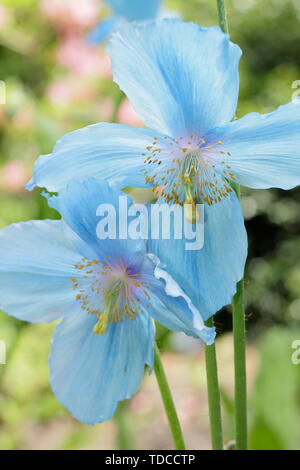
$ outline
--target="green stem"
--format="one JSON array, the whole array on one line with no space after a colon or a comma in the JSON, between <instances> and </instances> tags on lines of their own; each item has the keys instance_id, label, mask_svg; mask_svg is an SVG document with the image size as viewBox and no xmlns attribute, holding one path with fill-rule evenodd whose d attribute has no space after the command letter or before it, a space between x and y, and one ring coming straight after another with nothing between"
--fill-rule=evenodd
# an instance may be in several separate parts
<instances>
[{"instance_id":1,"label":"green stem","mask_svg":"<svg viewBox=\"0 0 300 470\"><path fill-rule=\"evenodd\" d=\"M168 420L174 443L176 450L185 450L185 445L183 436L180 424L174 403L168 383L161 359L159 350L157 345L155 342L154 349L154 369L156 376L165 410Z\"/></svg>"},{"instance_id":2,"label":"green stem","mask_svg":"<svg viewBox=\"0 0 300 470\"><path fill-rule=\"evenodd\" d=\"M244 288L244 281L243 279L238 282L236 293L232 300L233 331L234 343L234 357L235 379L235 430L236 450L247 450L247 384L246 361L246 338L245 315ZM232 183L232 186L235 191L238 198L241 199L240 186L236 183Z\"/></svg>"},{"instance_id":3,"label":"green stem","mask_svg":"<svg viewBox=\"0 0 300 470\"><path fill-rule=\"evenodd\" d=\"M236 294L234 296L232 302L233 325L234 347L235 384L235 420L236 450L243 450L247 449L247 390L246 367L246 343L245 320L244 297L244 282L243 279L238 282ZM217 0L217 4L219 23L222 30L228 34L229 32L226 9L224 0ZM237 183L233 183L232 186L236 193L240 200L240 188Z\"/></svg>"},{"instance_id":4,"label":"green stem","mask_svg":"<svg viewBox=\"0 0 300 470\"><path fill-rule=\"evenodd\" d=\"M220 393L219 388L217 364L215 344L213 344L205 347L205 353L206 369L207 381L208 399L210 423L210 427L212 446L213 450L223 450L223 444L222 421L221 416ZM214 324L212 316L205 324L209 327L213 327Z\"/></svg>"},{"instance_id":5,"label":"green stem","mask_svg":"<svg viewBox=\"0 0 300 470\"><path fill-rule=\"evenodd\" d=\"M247 450L247 390L246 367L246 338L245 323L244 300L244 282L242 279L237 285L237 291L232 302L233 324L234 346L235 383L235 421L236 443L236 450Z\"/></svg>"},{"instance_id":6,"label":"green stem","mask_svg":"<svg viewBox=\"0 0 300 470\"><path fill-rule=\"evenodd\" d=\"M229 30L228 26L227 15L226 11L225 2L224 0L217 0L217 4L218 16L219 24L222 30L227 34L229 34Z\"/></svg>"}]
</instances>

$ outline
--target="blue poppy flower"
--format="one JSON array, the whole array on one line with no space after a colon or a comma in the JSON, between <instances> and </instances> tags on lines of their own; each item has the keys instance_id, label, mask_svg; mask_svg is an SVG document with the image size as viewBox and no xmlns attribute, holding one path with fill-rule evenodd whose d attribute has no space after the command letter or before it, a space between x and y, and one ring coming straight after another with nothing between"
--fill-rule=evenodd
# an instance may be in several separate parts
<instances>
[{"instance_id":1,"label":"blue poppy flower","mask_svg":"<svg viewBox=\"0 0 300 470\"><path fill-rule=\"evenodd\" d=\"M50 198L49 204L62 214L62 220L32 221L11 225L0 232L0 309L17 318L31 322L50 322L62 318L54 333L49 361L51 386L58 400L69 409L74 416L88 424L107 420L112 416L119 401L130 397L138 390L146 365L153 368L153 344L155 332L152 318L158 320L167 327L197 337L210 344L214 341L215 329L205 327L202 317L189 298L167 271L161 268L156 257L147 253L145 240L117 239L98 239L97 232L99 218L95 215L100 204L109 204L117 208L119 192L111 189L108 184L97 179L90 179L84 182L73 182L57 196Z\"/></svg>"},{"instance_id":2,"label":"blue poppy flower","mask_svg":"<svg viewBox=\"0 0 300 470\"><path fill-rule=\"evenodd\" d=\"M234 117L238 96L238 65L241 52L218 27L204 28L176 19L165 19L136 24L127 24L113 35L109 48L113 64L114 79L126 93L144 122L151 129L139 129L117 124L101 123L67 134L56 145L51 155L41 156L36 163L33 178L26 187L30 190L36 186L45 187L50 191L60 191L70 180L96 176L107 179L122 188L126 186L147 187L160 186L164 191L162 201L181 204L187 201L203 202L205 206L204 247L197 251L185 251L180 240L153 241L152 250L168 265L172 262L174 272L205 319L230 302L236 290L236 283L242 278L247 251L247 238L240 204L230 185L229 180L239 181L244 160L243 156L249 142L241 143L241 148L229 149L224 130L236 128L241 121L226 124ZM261 145L251 149L258 153L265 152L275 169L278 161L273 137L287 139L287 134L278 133L278 126L269 126L268 131L261 136ZM258 131L249 128L249 141L254 142ZM254 166L260 164L255 155L251 160ZM267 148L270 143L275 159ZM296 140L293 127L288 127ZM291 111L290 118L295 120L295 115ZM287 169L289 165L289 159L285 159Z\"/></svg>"},{"instance_id":3,"label":"blue poppy flower","mask_svg":"<svg viewBox=\"0 0 300 470\"><path fill-rule=\"evenodd\" d=\"M98 23L88 36L88 41L92 44L99 44L109 37L110 34L126 20L133 21L141 21L155 18L159 10L162 0L106 0L106 3L112 8L112 16Z\"/></svg>"}]
</instances>

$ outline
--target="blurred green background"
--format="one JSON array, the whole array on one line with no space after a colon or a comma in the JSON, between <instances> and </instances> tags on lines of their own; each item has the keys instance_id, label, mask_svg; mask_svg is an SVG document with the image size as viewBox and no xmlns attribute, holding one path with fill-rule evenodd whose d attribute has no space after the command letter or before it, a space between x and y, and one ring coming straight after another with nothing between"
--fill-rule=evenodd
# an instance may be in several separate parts
<instances>
[{"instance_id":1,"label":"blurred green background","mask_svg":"<svg viewBox=\"0 0 300 470\"><path fill-rule=\"evenodd\" d=\"M40 153L50 153L55 141L68 131L99 121L115 121L141 126L138 118L111 79L109 60L103 48L92 48L85 43L86 34L100 17L106 16L108 10L97 0L0 0L0 79L6 86L6 104L0 104L0 228L17 221L39 218L56 218L56 213L48 209L38 190L28 194L23 188L31 173L34 160ZM251 449L300 449L300 365L291 364L292 342L300 338L300 191L255 191L243 189L243 205L249 237L249 257L246 274L250 427ZM156 449L173 448L154 376L146 377L140 392L129 402L123 404L115 418L109 422L92 427L83 426L71 417L55 399L49 388L47 358L53 325L29 325L0 314L0 339L7 343L7 365L0 365L0 449ZM300 5L298 0L270 0L264 3L258 0L228 1L228 13L232 40L240 45L244 52L240 69L241 85L238 118L251 111L266 113L291 100L295 81L300 79ZM208 449L210 445L203 351L199 351L199 343L180 335L170 334L161 328L159 332L164 362L170 379L189 449ZM231 440L233 433L233 369L230 308L225 308L217 317L220 370L226 440ZM215 0L169 0L165 6L181 13L185 20L196 20L204 26L217 24Z\"/></svg>"}]
</instances>

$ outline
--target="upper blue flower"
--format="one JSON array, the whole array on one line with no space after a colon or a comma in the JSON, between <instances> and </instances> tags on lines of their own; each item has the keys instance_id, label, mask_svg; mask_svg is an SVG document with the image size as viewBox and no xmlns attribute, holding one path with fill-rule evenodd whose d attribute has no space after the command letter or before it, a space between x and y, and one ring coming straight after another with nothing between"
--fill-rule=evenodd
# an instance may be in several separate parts
<instances>
[{"instance_id":1,"label":"upper blue flower","mask_svg":"<svg viewBox=\"0 0 300 470\"><path fill-rule=\"evenodd\" d=\"M126 93L149 129L138 129L123 125L101 123L67 134L56 145L51 155L40 157L36 164L33 177L26 188L45 187L51 191L59 191L71 180L94 176L109 179L121 187L130 186L142 187L159 185L164 188L164 197L168 202L181 202L194 199L206 203L205 220L204 248L198 251L185 251L180 240L170 240L153 242L152 251L158 253L164 263L173 263L173 270L203 316L207 318L231 301L238 280L242 278L247 251L247 239L240 205L228 181L237 170L228 161L230 152L233 161L234 155L243 156L240 151L232 152L219 142L221 138L208 133L217 126L223 126L233 118L238 98L238 64L241 52L218 27L204 28L176 19L165 19L138 24L129 22L113 35L109 49L113 64L114 79ZM239 167L245 159L238 160ZM237 121L228 126L236 126Z\"/></svg>"},{"instance_id":2,"label":"upper blue flower","mask_svg":"<svg viewBox=\"0 0 300 470\"><path fill-rule=\"evenodd\" d=\"M119 401L130 397L139 387L146 365L153 368L153 344L155 332L152 317L174 331L183 331L211 344L215 336L214 329L205 327L201 316L187 295L167 272L160 267L157 258L148 254L144 240L99 239L96 234L99 219L96 215L98 205L110 203L117 208L119 191L113 191L106 183L96 179L90 179L84 182L73 182L56 197L50 198L50 205L61 213L63 220L30 221L9 226L0 232L0 309L11 315L23 320L33 322L49 322L62 318L62 322L56 327L50 355L50 381L57 398L80 420L88 424L106 420L112 416Z\"/></svg>"},{"instance_id":3,"label":"upper blue flower","mask_svg":"<svg viewBox=\"0 0 300 470\"><path fill-rule=\"evenodd\" d=\"M188 200L205 203L205 235L204 248L197 252L183 250L180 241L155 242L152 248L165 263L175 260L173 268L181 285L190 282L189 293L193 292L192 299L203 315L209 316L231 301L237 281L242 278L247 250L247 242L240 205L230 186L231 181L253 188L279 187L286 190L300 184L300 104L289 103L266 115L251 113L230 123L235 114L239 89L238 66L241 52L218 27L202 28L194 24L170 19L136 24L126 24L112 36L109 51L112 58L114 79L126 94L146 125L153 130L138 129L112 124L101 124L68 134L55 147L52 155L40 157L36 165L33 178L28 187L44 186L53 191L61 190L70 180L91 174L110 179L122 186L161 186L164 190L163 199L172 203L181 203Z\"/></svg>"},{"instance_id":4,"label":"upper blue flower","mask_svg":"<svg viewBox=\"0 0 300 470\"><path fill-rule=\"evenodd\" d=\"M99 44L109 37L109 36L117 27L121 25L124 20L137 21L141 21L150 19L154 19L157 15L160 6L163 0L105 0L112 10L112 16L98 23L94 29L89 35L88 39L91 44Z\"/></svg>"}]
</instances>

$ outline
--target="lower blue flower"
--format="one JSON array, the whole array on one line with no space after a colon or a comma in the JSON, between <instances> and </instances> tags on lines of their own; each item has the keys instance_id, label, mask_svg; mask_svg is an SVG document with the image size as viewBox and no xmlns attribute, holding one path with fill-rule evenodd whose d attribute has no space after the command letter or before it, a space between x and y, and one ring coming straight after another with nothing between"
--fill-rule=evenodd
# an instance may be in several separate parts
<instances>
[{"instance_id":1,"label":"lower blue flower","mask_svg":"<svg viewBox=\"0 0 300 470\"><path fill-rule=\"evenodd\" d=\"M153 319L158 320L168 328L200 338L210 345L215 339L215 330L205 326L202 317L190 298L167 271L161 268L157 258L147 252L145 240L111 239L100 240L97 236L97 226L100 218L96 215L99 204L111 204L117 207L118 197L124 194L112 190L107 183L93 178L83 182L70 183L58 196L51 197L49 203L61 213L62 221L32 221L9 226L0 232L0 309L15 317L32 322L48 322L63 318L55 330L50 356L50 379L52 388L58 400L71 411L74 416L86 424L91 424L109 419L114 413L119 401L129 398L137 391L143 377L145 366L153 367L153 346L155 331Z\"/></svg>"}]
</instances>

